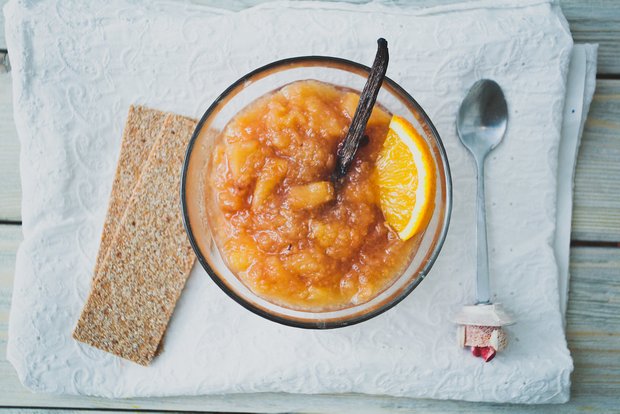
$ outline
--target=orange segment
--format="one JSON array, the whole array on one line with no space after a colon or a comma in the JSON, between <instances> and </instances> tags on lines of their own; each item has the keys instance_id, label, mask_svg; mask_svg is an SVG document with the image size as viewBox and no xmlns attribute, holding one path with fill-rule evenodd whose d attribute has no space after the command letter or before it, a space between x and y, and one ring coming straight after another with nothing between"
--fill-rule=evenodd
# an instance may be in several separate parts
<instances>
[{"instance_id":1,"label":"orange segment","mask_svg":"<svg viewBox=\"0 0 620 414\"><path fill-rule=\"evenodd\" d=\"M402 240L407 240L420 231L428 224L434 208L436 174L432 155L427 144L413 126L404 118L394 115L391 120L388 133L376 163L376 178L379 190L380 206L387 222L398 234Z\"/></svg>"}]
</instances>

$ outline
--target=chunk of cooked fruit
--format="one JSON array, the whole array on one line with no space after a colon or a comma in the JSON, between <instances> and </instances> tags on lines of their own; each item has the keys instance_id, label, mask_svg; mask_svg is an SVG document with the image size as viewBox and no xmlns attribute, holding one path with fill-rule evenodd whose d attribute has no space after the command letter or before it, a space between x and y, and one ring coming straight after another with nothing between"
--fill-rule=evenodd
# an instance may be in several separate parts
<instances>
[{"instance_id":1,"label":"chunk of cooked fruit","mask_svg":"<svg viewBox=\"0 0 620 414\"><path fill-rule=\"evenodd\" d=\"M345 259L350 257L357 252L364 240L365 231L353 231L345 221L330 221L312 220L309 226L309 236L318 246L322 248L326 255L338 259Z\"/></svg>"},{"instance_id":2,"label":"chunk of cooked fruit","mask_svg":"<svg viewBox=\"0 0 620 414\"><path fill-rule=\"evenodd\" d=\"M362 204L373 205L378 203L377 190L374 184L370 179L371 175L369 163L365 162L361 162L355 167L358 171L351 171L350 175L357 174L360 169L365 169L369 170L368 172L364 171L364 178L369 177L369 178L360 180L358 179L352 179L348 181L342 190L346 198L352 202Z\"/></svg>"},{"instance_id":3,"label":"chunk of cooked fruit","mask_svg":"<svg viewBox=\"0 0 620 414\"><path fill-rule=\"evenodd\" d=\"M256 208L262 205L265 200L273 193L275 188L285 177L288 169L288 165L286 161L280 158L269 158L263 167L256 183L252 201L252 207Z\"/></svg>"},{"instance_id":4,"label":"chunk of cooked fruit","mask_svg":"<svg viewBox=\"0 0 620 414\"><path fill-rule=\"evenodd\" d=\"M256 261L257 257L259 257L256 247L251 238L247 236L242 236L235 239L231 239L226 245L228 263L232 270L236 272L242 272L248 269L249 266Z\"/></svg>"},{"instance_id":5,"label":"chunk of cooked fruit","mask_svg":"<svg viewBox=\"0 0 620 414\"><path fill-rule=\"evenodd\" d=\"M281 89L281 93L287 100L295 102L303 102L308 98L314 96L320 96L325 102L332 102L338 99L341 93L334 85L312 80L301 82L296 82L286 85Z\"/></svg>"},{"instance_id":6,"label":"chunk of cooked fruit","mask_svg":"<svg viewBox=\"0 0 620 414\"><path fill-rule=\"evenodd\" d=\"M334 222L326 222L318 220L312 220L309 225L310 229L310 237L316 241L322 248L327 248L333 245L337 240L339 231L342 230L340 223Z\"/></svg>"},{"instance_id":7,"label":"chunk of cooked fruit","mask_svg":"<svg viewBox=\"0 0 620 414\"><path fill-rule=\"evenodd\" d=\"M292 128L287 130L276 133L269 134L269 143L279 150L285 154L291 154L293 148L291 148L291 143L294 139L298 139L298 135L296 133Z\"/></svg>"},{"instance_id":8,"label":"chunk of cooked fruit","mask_svg":"<svg viewBox=\"0 0 620 414\"><path fill-rule=\"evenodd\" d=\"M352 119L355 112L357 108L359 102L360 96L354 93L348 92L350 93L346 93L342 99L342 105L346 116ZM382 125L389 123L391 118L389 114L376 105L375 106L372 112L366 127Z\"/></svg>"},{"instance_id":9,"label":"chunk of cooked fruit","mask_svg":"<svg viewBox=\"0 0 620 414\"><path fill-rule=\"evenodd\" d=\"M307 295L308 293L307 299L313 302L323 303L329 300L330 296L330 292L328 288L323 288L311 285L307 289Z\"/></svg>"},{"instance_id":10,"label":"chunk of cooked fruit","mask_svg":"<svg viewBox=\"0 0 620 414\"><path fill-rule=\"evenodd\" d=\"M282 261L285 268L290 272L308 278L319 278L323 275L327 275L328 267L328 262L324 260L323 256L317 249L308 248L289 255L284 256Z\"/></svg>"},{"instance_id":11,"label":"chunk of cooked fruit","mask_svg":"<svg viewBox=\"0 0 620 414\"><path fill-rule=\"evenodd\" d=\"M328 181L320 181L305 185L297 186L290 189L288 196L288 202L290 207L294 209L311 209L321 205L334 199L335 195L334 189L332 183Z\"/></svg>"},{"instance_id":12,"label":"chunk of cooked fruit","mask_svg":"<svg viewBox=\"0 0 620 414\"><path fill-rule=\"evenodd\" d=\"M289 244L278 232L265 230L255 233L253 237L257 245L262 252L275 254L279 253L287 248Z\"/></svg>"},{"instance_id":13,"label":"chunk of cooked fruit","mask_svg":"<svg viewBox=\"0 0 620 414\"><path fill-rule=\"evenodd\" d=\"M307 127L315 131L319 132L321 136L325 138L340 137L346 133L347 127L343 126L342 122L338 116L338 110L331 105L328 104L318 96L309 96L304 103L307 109Z\"/></svg>"},{"instance_id":14,"label":"chunk of cooked fruit","mask_svg":"<svg viewBox=\"0 0 620 414\"><path fill-rule=\"evenodd\" d=\"M249 140L247 141L231 143L227 144L226 154L229 168L234 180L237 180L241 178L246 169L246 165L250 165L250 157L259 150L259 143L255 140Z\"/></svg>"},{"instance_id":15,"label":"chunk of cooked fruit","mask_svg":"<svg viewBox=\"0 0 620 414\"><path fill-rule=\"evenodd\" d=\"M226 188L218 193L217 198L221 209L225 212L229 213L233 213L238 211L243 208L244 203L244 199L245 193L234 187Z\"/></svg>"}]
</instances>

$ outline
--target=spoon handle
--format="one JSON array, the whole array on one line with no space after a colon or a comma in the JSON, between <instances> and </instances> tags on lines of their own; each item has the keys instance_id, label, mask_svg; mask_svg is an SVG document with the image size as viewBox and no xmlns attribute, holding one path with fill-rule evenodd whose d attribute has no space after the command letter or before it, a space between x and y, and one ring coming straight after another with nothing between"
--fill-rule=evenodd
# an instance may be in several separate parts
<instances>
[{"instance_id":1,"label":"spoon handle","mask_svg":"<svg viewBox=\"0 0 620 414\"><path fill-rule=\"evenodd\" d=\"M484 157L481 157L476 163L477 169L477 197L476 201L477 209L477 275L476 284L477 304L490 304L490 291L489 280L488 255L485 198L484 175Z\"/></svg>"}]
</instances>

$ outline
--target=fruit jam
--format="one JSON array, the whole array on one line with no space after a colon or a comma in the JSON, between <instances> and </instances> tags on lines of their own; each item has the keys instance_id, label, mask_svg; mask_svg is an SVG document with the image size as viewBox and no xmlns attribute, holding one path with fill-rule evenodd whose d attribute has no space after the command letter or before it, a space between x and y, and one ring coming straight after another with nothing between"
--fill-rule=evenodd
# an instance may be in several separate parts
<instances>
[{"instance_id":1,"label":"fruit jam","mask_svg":"<svg viewBox=\"0 0 620 414\"><path fill-rule=\"evenodd\" d=\"M368 139L364 141L342 183L335 188L329 178L335 166L338 146L344 139L359 100L359 93L319 81L307 80L292 83L259 98L240 111L229 123L217 138L206 173L208 188L207 201L209 218L219 250L231 271L253 292L269 301L286 307L303 310L334 310L366 302L385 290L405 269L419 243L417 236L405 242L387 225L379 206L378 191L373 179L375 162L386 137L391 115L376 106L365 130Z\"/></svg>"}]
</instances>

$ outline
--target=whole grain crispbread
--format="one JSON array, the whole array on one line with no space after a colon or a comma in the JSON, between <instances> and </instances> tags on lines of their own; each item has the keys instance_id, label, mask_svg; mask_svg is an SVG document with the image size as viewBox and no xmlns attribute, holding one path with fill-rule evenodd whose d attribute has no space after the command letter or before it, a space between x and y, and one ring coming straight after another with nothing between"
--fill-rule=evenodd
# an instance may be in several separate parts
<instances>
[{"instance_id":1,"label":"whole grain crispbread","mask_svg":"<svg viewBox=\"0 0 620 414\"><path fill-rule=\"evenodd\" d=\"M122 137L121 148L109 201L106 217L104 222L102 234L93 274L97 275L125 210L140 176L142 167L148 156L153 145L156 141L162 128L164 120L168 114L158 110L132 105L129 110Z\"/></svg>"},{"instance_id":2,"label":"whole grain crispbread","mask_svg":"<svg viewBox=\"0 0 620 414\"><path fill-rule=\"evenodd\" d=\"M107 253L95 275L91 291L73 334L77 340L143 365L148 365L155 355L177 300L180 295L195 259L184 229L180 209L180 173L185 149L195 127L196 121L176 115L168 115L165 119L158 138L143 166L141 175L112 240L109 244Z\"/></svg>"}]
</instances>

